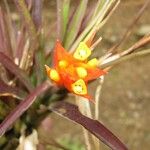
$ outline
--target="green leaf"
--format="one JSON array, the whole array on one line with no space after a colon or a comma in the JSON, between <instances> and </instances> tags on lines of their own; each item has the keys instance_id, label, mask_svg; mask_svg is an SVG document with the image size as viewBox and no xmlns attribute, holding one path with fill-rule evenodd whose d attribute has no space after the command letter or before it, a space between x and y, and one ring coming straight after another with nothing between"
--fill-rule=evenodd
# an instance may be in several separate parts
<instances>
[{"instance_id":1,"label":"green leaf","mask_svg":"<svg viewBox=\"0 0 150 150\"><path fill-rule=\"evenodd\" d=\"M62 6L62 38L63 40L66 32L68 22L69 18L68 20L69 16L70 2L70 0L64 0Z\"/></svg>"},{"instance_id":2,"label":"green leaf","mask_svg":"<svg viewBox=\"0 0 150 150\"><path fill-rule=\"evenodd\" d=\"M75 13L72 19L68 29L67 32L66 37L65 44L64 44L66 49L70 48L70 47L74 41L79 31L83 18L84 17L87 6L88 0L82 0L79 5L76 11L75 12Z\"/></svg>"}]
</instances>

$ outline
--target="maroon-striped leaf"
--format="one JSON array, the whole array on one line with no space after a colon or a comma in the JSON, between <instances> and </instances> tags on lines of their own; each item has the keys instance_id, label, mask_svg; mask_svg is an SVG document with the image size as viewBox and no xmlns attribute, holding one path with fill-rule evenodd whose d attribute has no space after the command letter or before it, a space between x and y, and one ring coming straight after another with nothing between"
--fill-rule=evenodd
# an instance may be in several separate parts
<instances>
[{"instance_id":1,"label":"maroon-striped leaf","mask_svg":"<svg viewBox=\"0 0 150 150\"><path fill-rule=\"evenodd\" d=\"M6 132L8 128L10 128L15 121L29 108L36 99L36 98L42 94L51 87L51 84L47 81L46 81L40 85L32 91L32 93L27 96L24 100L20 102L20 104L12 111L10 113L0 125L0 136L1 136Z\"/></svg>"},{"instance_id":2,"label":"maroon-striped leaf","mask_svg":"<svg viewBox=\"0 0 150 150\"><path fill-rule=\"evenodd\" d=\"M111 148L111 149L116 150L127 150L127 148L113 133L102 124L99 121L91 119L81 114L79 110L78 111L78 107L74 105L67 102L60 102L58 103L52 107L50 109L54 112L64 117L81 125L85 128L91 133L94 135L100 140Z\"/></svg>"}]
</instances>

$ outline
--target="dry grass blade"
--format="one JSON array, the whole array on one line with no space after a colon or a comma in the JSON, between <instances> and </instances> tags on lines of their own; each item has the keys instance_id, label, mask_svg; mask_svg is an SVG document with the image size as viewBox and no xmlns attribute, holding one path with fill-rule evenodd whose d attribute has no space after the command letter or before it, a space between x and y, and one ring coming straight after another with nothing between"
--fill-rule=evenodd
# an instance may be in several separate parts
<instances>
[{"instance_id":1,"label":"dry grass blade","mask_svg":"<svg viewBox=\"0 0 150 150\"><path fill-rule=\"evenodd\" d=\"M127 150L126 146L110 131L103 125L99 122L96 120L91 119L81 114L79 110L78 111L78 107L72 104L65 102L60 102L55 105L55 106L49 109L56 113L64 117L77 123L81 125L94 135L100 140L110 147L111 149L116 150Z\"/></svg>"},{"instance_id":2,"label":"dry grass blade","mask_svg":"<svg viewBox=\"0 0 150 150\"><path fill-rule=\"evenodd\" d=\"M15 59L17 59L19 65L19 63L23 55L23 53L25 42L25 29L23 26L20 31L19 30L17 34L17 38L16 42L17 40L16 48Z\"/></svg>"},{"instance_id":3,"label":"dry grass blade","mask_svg":"<svg viewBox=\"0 0 150 150\"><path fill-rule=\"evenodd\" d=\"M111 52L110 54L108 57L104 56L104 58L100 58L99 61L100 59L100 65L104 67L104 66L108 66L108 64L110 65L112 63L116 62L120 59L127 55L128 56L130 56L132 52L134 54L133 52L139 48L141 48L141 47L146 45L146 44L150 43L150 34L147 35L142 38L132 46L126 50L122 52L111 56Z\"/></svg>"},{"instance_id":4,"label":"dry grass blade","mask_svg":"<svg viewBox=\"0 0 150 150\"><path fill-rule=\"evenodd\" d=\"M7 57L4 53L0 52L0 63L12 73L21 81L21 84L22 82L24 86L30 91L32 91L33 87L29 79L26 75L25 72L20 69L11 59Z\"/></svg>"},{"instance_id":5,"label":"dry grass blade","mask_svg":"<svg viewBox=\"0 0 150 150\"><path fill-rule=\"evenodd\" d=\"M146 44L150 43L150 34L149 34L145 36L141 39L128 49L124 51L119 55L123 56L129 54L133 52L137 49L141 47L146 45Z\"/></svg>"},{"instance_id":6,"label":"dry grass blade","mask_svg":"<svg viewBox=\"0 0 150 150\"><path fill-rule=\"evenodd\" d=\"M27 96L24 100L20 102L20 104L16 107L15 108L5 119L0 125L0 136L2 136L13 123L28 109L36 99L39 96L43 93L50 88L51 85L50 84L48 81L46 81L40 85L32 91L32 93Z\"/></svg>"},{"instance_id":7,"label":"dry grass blade","mask_svg":"<svg viewBox=\"0 0 150 150\"><path fill-rule=\"evenodd\" d=\"M10 57L14 56L12 54L11 42L10 41L9 32L7 26L6 17L5 19L5 14L2 10L0 6L0 51L2 51Z\"/></svg>"},{"instance_id":8,"label":"dry grass blade","mask_svg":"<svg viewBox=\"0 0 150 150\"><path fill-rule=\"evenodd\" d=\"M114 65L120 64L120 63L128 60L133 59L137 57L145 56L150 55L150 49L146 49L148 50L143 50L135 53L129 54L131 55L126 55L126 56L114 59L104 63L99 66L103 69L104 68L110 67Z\"/></svg>"}]
</instances>

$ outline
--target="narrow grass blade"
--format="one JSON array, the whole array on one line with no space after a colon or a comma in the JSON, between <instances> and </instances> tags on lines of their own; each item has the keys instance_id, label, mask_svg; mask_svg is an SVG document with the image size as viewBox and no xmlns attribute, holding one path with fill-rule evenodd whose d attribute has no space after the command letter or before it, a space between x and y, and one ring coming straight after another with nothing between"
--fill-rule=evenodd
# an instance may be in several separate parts
<instances>
[{"instance_id":1,"label":"narrow grass blade","mask_svg":"<svg viewBox=\"0 0 150 150\"><path fill-rule=\"evenodd\" d=\"M86 38L87 40L87 36L89 38L91 37L91 33L90 36L88 33L94 28L92 27L96 28L94 27L100 24L100 23L104 18L107 12L110 8L112 5L116 0L106 0L102 7L101 6L101 10L99 10L98 14L90 21L88 25L79 36L76 40L71 47L71 51L70 49L71 52L75 50L80 42L84 40Z\"/></svg>"},{"instance_id":2,"label":"narrow grass blade","mask_svg":"<svg viewBox=\"0 0 150 150\"><path fill-rule=\"evenodd\" d=\"M12 73L18 78L29 91L32 91L33 87L29 79L26 75L25 72L20 69L11 59L4 54L5 53L0 52L0 63Z\"/></svg>"},{"instance_id":3,"label":"narrow grass blade","mask_svg":"<svg viewBox=\"0 0 150 150\"><path fill-rule=\"evenodd\" d=\"M79 5L76 11L77 12L75 12L70 24L66 34L65 44L64 44L66 49L70 48L70 47L74 41L79 31L83 18L84 17L87 6L88 0L82 0Z\"/></svg>"},{"instance_id":4,"label":"narrow grass blade","mask_svg":"<svg viewBox=\"0 0 150 150\"><path fill-rule=\"evenodd\" d=\"M150 49L145 49L147 50L142 50L138 52L132 53L128 55L126 55L122 57L116 57L116 59L109 59L112 57L108 58L108 61L107 58L105 62L104 60L104 62L100 64L100 68L103 68L101 69L105 68L110 67L114 65L120 64L122 62L127 61L131 59L133 59L137 57L146 56L150 55Z\"/></svg>"},{"instance_id":5,"label":"narrow grass blade","mask_svg":"<svg viewBox=\"0 0 150 150\"><path fill-rule=\"evenodd\" d=\"M8 128L10 128L15 121L29 108L36 99L39 96L47 90L49 89L51 85L50 85L48 81L47 81L43 83L33 90L31 94L30 94L22 101L20 103L5 119L0 125L0 136L1 136L6 132Z\"/></svg>"},{"instance_id":6,"label":"narrow grass blade","mask_svg":"<svg viewBox=\"0 0 150 150\"><path fill-rule=\"evenodd\" d=\"M62 9L62 33L61 37L63 41L66 31L69 18L69 14L70 4L70 0L63 0Z\"/></svg>"},{"instance_id":7,"label":"narrow grass blade","mask_svg":"<svg viewBox=\"0 0 150 150\"><path fill-rule=\"evenodd\" d=\"M74 105L67 102L58 102L54 107L50 108L51 110L60 115L64 117L81 125L94 135L100 140L111 148L111 149L116 150L127 150L127 148L117 137L102 124L96 120L91 119L81 114L79 110L78 111L78 107Z\"/></svg>"},{"instance_id":8,"label":"narrow grass blade","mask_svg":"<svg viewBox=\"0 0 150 150\"><path fill-rule=\"evenodd\" d=\"M104 4L106 1L107 0L98 0L97 4L96 2L95 10L93 14L92 19L94 19L94 18L102 8Z\"/></svg>"}]
</instances>

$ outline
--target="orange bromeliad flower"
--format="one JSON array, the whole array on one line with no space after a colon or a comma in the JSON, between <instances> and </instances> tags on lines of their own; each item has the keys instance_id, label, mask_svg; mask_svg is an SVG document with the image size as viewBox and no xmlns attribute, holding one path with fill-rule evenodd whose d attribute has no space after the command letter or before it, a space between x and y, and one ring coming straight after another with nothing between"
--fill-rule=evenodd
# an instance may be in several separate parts
<instances>
[{"instance_id":1,"label":"orange bromeliad flower","mask_svg":"<svg viewBox=\"0 0 150 150\"><path fill-rule=\"evenodd\" d=\"M82 96L89 99L91 98L88 94L87 85L88 81L90 81L99 77L105 74L105 71L102 70L97 67L98 64L98 60L95 58L88 61L87 62L87 58L91 55L91 51L89 47L83 42L81 42L76 50L73 54L68 53L62 46L58 39L57 40L54 51L53 64L53 68L51 68L46 65L45 65L48 77L52 80L58 85L60 86L64 86L67 90L77 95Z\"/></svg>"}]
</instances>

